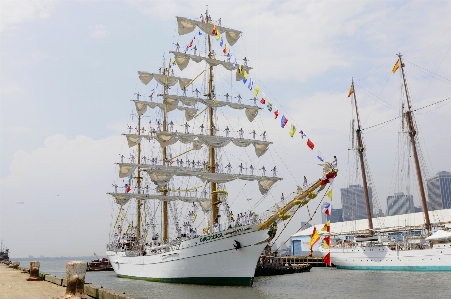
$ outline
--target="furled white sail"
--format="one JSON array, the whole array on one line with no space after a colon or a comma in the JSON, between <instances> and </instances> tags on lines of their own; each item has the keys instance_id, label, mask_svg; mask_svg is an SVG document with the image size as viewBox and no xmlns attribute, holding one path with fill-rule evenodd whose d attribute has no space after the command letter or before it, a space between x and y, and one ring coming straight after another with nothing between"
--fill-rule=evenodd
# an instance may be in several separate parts
<instances>
[{"instance_id":1,"label":"furled white sail","mask_svg":"<svg viewBox=\"0 0 451 299\"><path fill-rule=\"evenodd\" d=\"M205 57L197 55L193 55L186 53L179 52L173 51L169 52L174 54L177 65L181 71L185 69L189 63L190 59L198 63L202 61L206 61L210 66L214 66L221 65L228 70L232 70L237 69L237 72L239 72L237 68L234 64L230 62L222 61L207 57ZM252 68L248 66L243 65L242 68L244 70L248 73ZM237 77L236 79L237 81L242 80Z\"/></svg>"},{"instance_id":2,"label":"furled white sail","mask_svg":"<svg viewBox=\"0 0 451 299\"><path fill-rule=\"evenodd\" d=\"M116 199L116 203L122 206L126 204L130 199L149 200L172 201L178 200L176 201L191 202L189 203L196 202L202 203L207 202L211 202L211 199L207 198L196 197L176 195L165 195L167 196L156 194L152 194L120 193L107 193L112 196Z\"/></svg>"},{"instance_id":3,"label":"furled white sail","mask_svg":"<svg viewBox=\"0 0 451 299\"><path fill-rule=\"evenodd\" d=\"M172 86L179 82L180 88L184 88L187 85L192 81L191 79L183 78L172 76L167 76L165 75L138 71L139 77L139 78L143 84L147 85L152 79L154 79L160 84L165 85Z\"/></svg>"},{"instance_id":4,"label":"furled white sail","mask_svg":"<svg viewBox=\"0 0 451 299\"><path fill-rule=\"evenodd\" d=\"M129 147L132 147L138 144L144 138L149 140L156 139L160 144L162 148L173 144L179 141L185 144L193 143L193 148L197 150L201 148L203 143L204 144L209 147L217 148L221 148L227 145L231 142L238 147L246 147L253 144L256 155L259 157L266 153L269 146L272 142L249 139L229 137L219 136L214 136L199 134L186 134L179 132L164 132L156 132L154 136L130 134L124 134L127 139Z\"/></svg>"},{"instance_id":5,"label":"furled white sail","mask_svg":"<svg viewBox=\"0 0 451 299\"><path fill-rule=\"evenodd\" d=\"M178 106L177 103L168 103L166 106L164 103L160 103L147 101L143 101L133 100L134 103L135 101L136 110L139 116L141 116L147 111L147 107L149 107L153 109L157 107L161 109L163 112L166 108L167 113L176 109L177 109L181 111L185 111L185 116L187 120L191 120L197 113L197 109L188 107Z\"/></svg>"},{"instance_id":6,"label":"furled white sail","mask_svg":"<svg viewBox=\"0 0 451 299\"><path fill-rule=\"evenodd\" d=\"M164 100L172 103L180 101L184 104L188 106L192 106L197 103L201 103L210 107L216 108L226 106L230 107L234 109L245 109L246 116L251 123L258 114L258 111L263 108L253 105L249 105L229 102L216 100L212 100L201 98L189 97L174 95L163 95ZM138 110L138 105L137 108Z\"/></svg>"},{"instance_id":7,"label":"furled white sail","mask_svg":"<svg viewBox=\"0 0 451 299\"><path fill-rule=\"evenodd\" d=\"M162 186L168 183L173 176L192 176L197 177L203 181L218 183L226 183L238 179L252 181L257 180L261 194L266 194L275 182L282 180L282 178L240 174L218 173L205 172L201 169L194 169L184 168L180 169L175 167L170 167L166 169L146 169L152 182L158 186Z\"/></svg>"},{"instance_id":8,"label":"furled white sail","mask_svg":"<svg viewBox=\"0 0 451 299\"><path fill-rule=\"evenodd\" d=\"M204 32L209 35L214 36L213 31L213 26L215 25L209 23L205 23L198 21L181 17L177 17L178 27L178 31L179 35L183 35L194 31L196 26ZM232 46L237 42L240 37L241 31L236 30L220 26L216 26L216 28L221 34L225 33L228 43Z\"/></svg>"}]
</instances>

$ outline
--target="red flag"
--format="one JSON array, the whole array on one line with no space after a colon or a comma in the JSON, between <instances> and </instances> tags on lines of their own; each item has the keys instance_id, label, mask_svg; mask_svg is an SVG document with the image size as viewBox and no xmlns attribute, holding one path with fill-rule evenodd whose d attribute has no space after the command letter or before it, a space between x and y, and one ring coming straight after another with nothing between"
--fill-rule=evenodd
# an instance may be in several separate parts
<instances>
[{"instance_id":1,"label":"red flag","mask_svg":"<svg viewBox=\"0 0 451 299\"><path fill-rule=\"evenodd\" d=\"M329 254L328 252L324 258L324 262L327 266L331 267L332 266L330 256L330 251Z\"/></svg>"},{"instance_id":2,"label":"red flag","mask_svg":"<svg viewBox=\"0 0 451 299\"><path fill-rule=\"evenodd\" d=\"M275 118L276 119L277 119L279 114L279 112L277 109L275 112L274 110Z\"/></svg>"},{"instance_id":3,"label":"red flag","mask_svg":"<svg viewBox=\"0 0 451 299\"><path fill-rule=\"evenodd\" d=\"M314 149L314 145L313 142L309 141L311 140L309 138L307 142L308 147L312 150Z\"/></svg>"},{"instance_id":4,"label":"red flag","mask_svg":"<svg viewBox=\"0 0 451 299\"><path fill-rule=\"evenodd\" d=\"M261 104L265 104L265 99L263 97L260 101Z\"/></svg>"},{"instance_id":5,"label":"red flag","mask_svg":"<svg viewBox=\"0 0 451 299\"><path fill-rule=\"evenodd\" d=\"M128 185L126 191L126 193L129 193L131 191L131 187L132 186Z\"/></svg>"}]
</instances>

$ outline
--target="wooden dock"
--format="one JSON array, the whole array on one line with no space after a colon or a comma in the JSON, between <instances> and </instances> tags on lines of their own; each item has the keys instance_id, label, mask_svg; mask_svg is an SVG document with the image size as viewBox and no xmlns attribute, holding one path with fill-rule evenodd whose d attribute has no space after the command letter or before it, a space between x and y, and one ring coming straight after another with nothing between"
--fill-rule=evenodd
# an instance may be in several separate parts
<instances>
[{"instance_id":1,"label":"wooden dock","mask_svg":"<svg viewBox=\"0 0 451 299\"><path fill-rule=\"evenodd\" d=\"M318 257L300 256L282 256L284 257L279 257L283 260L283 264L289 264L293 265L302 264L309 264L313 266L311 267L326 267L326 265L322 257Z\"/></svg>"}]
</instances>

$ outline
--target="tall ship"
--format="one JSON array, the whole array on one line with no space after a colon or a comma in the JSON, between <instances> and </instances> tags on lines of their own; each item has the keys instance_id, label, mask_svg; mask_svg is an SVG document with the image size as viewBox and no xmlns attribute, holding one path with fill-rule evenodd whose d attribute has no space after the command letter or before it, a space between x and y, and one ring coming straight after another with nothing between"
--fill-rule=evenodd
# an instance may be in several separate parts
<instances>
[{"instance_id":1,"label":"tall ship","mask_svg":"<svg viewBox=\"0 0 451 299\"><path fill-rule=\"evenodd\" d=\"M9 260L9 249L3 246L3 241L1 241L0 248L0 262Z\"/></svg>"},{"instance_id":2,"label":"tall ship","mask_svg":"<svg viewBox=\"0 0 451 299\"><path fill-rule=\"evenodd\" d=\"M114 207L118 215L114 217L106 253L116 274L120 277L162 282L221 285L252 285L257 262L264 248L276 236L278 224L292 216L325 188L328 179L336 176L338 170L330 163L324 163L316 181L278 200L268 196L271 187L282 178L278 176L276 166L267 173L264 166L244 152L244 148L253 145L257 159L265 154L272 142L266 140L266 132L262 132L259 139L254 129L250 134L252 138L245 138L244 131L256 118L261 107L256 95L248 105L237 92L233 98L232 88L223 96L218 95L221 86L230 87L233 81L245 81L251 69L247 64L248 60L245 56L240 65L230 49L240 38L241 32L221 25L221 20L213 22L207 11L199 20L177 17L178 34L183 35L194 32L195 36L186 48L181 48L177 42L169 60L163 59L163 65L157 73L138 71L140 81L146 85L155 79L156 85L145 99L138 92L133 102L135 125L128 125L128 133L124 134L130 151L130 159L120 154L121 163L117 163L120 179L125 183L123 187L114 182L114 192L109 193L114 199ZM239 182L245 185L253 181L257 183L253 193L260 193L263 201L269 201L268 209L258 212L249 203L250 199L241 192L231 201L228 196L228 184ZM199 74L188 68L194 74L192 79L174 75L174 69L184 70L191 61L205 66ZM248 209L234 215L232 210L234 204ZM219 44L224 55L216 55L214 43ZM243 163L231 165L232 156ZM246 121L239 120L240 111L244 111Z\"/></svg>"},{"instance_id":3,"label":"tall ship","mask_svg":"<svg viewBox=\"0 0 451 299\"><path fill-rule=\"evenodd\" d=\"M431 223L423 181L422 164L419 157L418 130L414 115L404 71L404 65L401 54L398 54L398 59L392 71L394 73L400 69L405 101L402 105L402 133L406 135L409 144L404 150L408 160L412 155L415 168L417 183L420 195L424 218L424 225L413 227L406 225L397 227L383 228L384 224L380 224L378 229L374 229L368 183L370 175L365 153L366 148L362 136L362 130L357 103L356 92L353 81L350 90L358 127L355 131L356 140L352 138L353 142L352 146L358 156L364 194L366 211L368 222L367 230L348 235L346 240L337 237L330 248L320 247L320 251L324 257L329 253L331 261L337 268L359 270L427 271L451 271L451 230L442 223ZM449 225L451 219L447 219Z\"/></svg>"}]
</instances>

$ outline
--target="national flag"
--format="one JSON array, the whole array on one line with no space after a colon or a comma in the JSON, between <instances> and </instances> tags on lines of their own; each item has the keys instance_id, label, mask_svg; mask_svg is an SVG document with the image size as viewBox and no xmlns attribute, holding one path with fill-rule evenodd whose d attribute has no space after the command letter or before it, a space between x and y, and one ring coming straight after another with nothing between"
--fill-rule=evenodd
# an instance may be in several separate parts
<instances>
[{"instance_id":1,"label":"national flag","mask_svg":"<svg viewBox=\"0 0 451 299\"><path fill-rule=\"evenodd\" d=\"M326 236L323 241L323 248L325 249L329 249L330 247L330 236Z\"/></svg>"},{"instance_id":2,"label":"national flag","mask_svg":"<svg viewBox=\"0 0 451 299\"><path fill-rule=\"evenodd\" d=\"M215 25L213 25L212 33L213 35L217 35L217 30Z\"/></svg>"},{"instance_id":3,"label":"national flag","mask_svg":"<svg viewBox=\"0 0 451 299\"><path fill-rule=\"evenodd\" d=\"M296 128L292 123L290 129L289 134L292 138L296 132Z\"/></svg>"},{"instance_id":4,"label":"national flag","mask_svg":"<svg viewBox=\"0 0 451 299\"><path fill-rule=\"evenodd\" d=\"M354 93L354 89L352 84L348 93L348 97L349 97Z\"/></svg>"},{"instance_id":5,"label":"national flag","mask_svg":"<svg viewBox=\"0 0 451 299\"><path fill-rule=\"evenodd\" d=\"M316 229L316 227L315 226L310 240L310 252L309 256L311 257L313 253L313 247L320 239L320 237Z\"/></svg>"},{"instance_id":6,"label":"national flag","mask_svg":"<svg viewBox=\"0 0 451 299\"><path fill-rule=\"evenodd\" d=\"M393 73L394 73L399 69L400 65L400 61L399 58L393 67L392 72Z\"/></svg>"},{"instance_id":7,"label":"national flag","mask_svg":"<svg viewBox=\"0 0 451 299\"><path fill-rule=\"evenodd\" d=\"M328 202L323 209L322 212L328 216L330 217L331 213L331 206Z\"/></svg>"},{"instance_id":8,"label":"national flag","mask_svg":"<svg viewBox=\"0 0 451 299\"><path fill-rule=\"evenodd\" d=\"M327 266L331 267L332 266L330 256L330 252L326 254L324 258L324 262Z\"/></svg>"},{"instance_id":9,"label":"national flag","mask_svg":"<svg viewBox=\"0 0 451 299\"><path fill-rule=\"evenodd\" d=\"M222 47L224 43L223 37L221 37L220 40L220 46Z\"/></svg>"},{"instance_id":10,"label":"national flag","mask_svg":"<svg viewBox=\"0 0 451 299\"><path fill-rule=\"evenodd\" d=\"M275 117L275 119L277 119L279 115L279 111L277 110L274 111Z\"/></svg>"},{"instance_id":11,"label":"national flag","mask_svg":"<svg viewBox=\"0 0 451 299\"><path fill-rule=\"evenodd\" d=\"M300 130L299 132L301 135L302 139L307 136L306 135L303 131L304 130Z\"/></svg>"},{"instance_id":12,"label":"national flag","mask_svg":"<svg viewBox=\"0 0 451 299\"><path fill-rule=\"evenodd\" d=\"M260 92L260 89L258 85L257 85L254 90L254 96L257 97L259 92Z\"/></svg>"},{"instance_id":13,"label":"national flag","mask_svg":"<svg viewBox=\"0 0 451 299\"><path fill-rule=\"evenodd\" d=\"M131 188L129 184L125 184L125 189L126 193L129 193L131 190Z\"/></svg>"},{"instance_id":14,"label":"national flag","mask_svg":"<svg viewBox=\"0 0 451 299\"><path fill-rule=\"evenodd\" d=\"M266 100L266 96L262 91L262 97L260 101L261 104L265 104Z\"/></svg>"},{"instance_id":15,"label":"national flag","mask_svg":"<svg viewBox=\"0 0 451 299\"><path fill-rule=\"evenodd\" d=\"M309 141L311 140L309 138L307 142L308 147L312 150L314 149L314 145L313 142Z\"/></svg>"},{"instance_id":16,"label":"national flag","mask_svg":"<svg viewBox=\"0 0 451 299\"><path fill-rule=\"evenodd\" d=\"M267 100L268 104L267 102L267 107L268 111L272 112L270 111L272 111L272 107L273 103L269 100Z\"/></svg>"},{"instance_id":17,"label":"national flag","mask_svg":"<svg viewBox=\"0 0 451 299\"><path fill-rule=\"evenodd\" d=\"M330 190L327 194L328 198L332 201L332 189L330 189ZM330 182L330 179L329 180Z\"/></svg>"},{"instance_id":18,"label":"national flag","mask_svg":"<svg viewBox=\"0 0 451 299\"><path fill-rule=\"evenodd\" d=\"M322 231L326 231L330 233L330 220L327 221L327 222L321 230Z\"/></svg>"}]
</instances>

